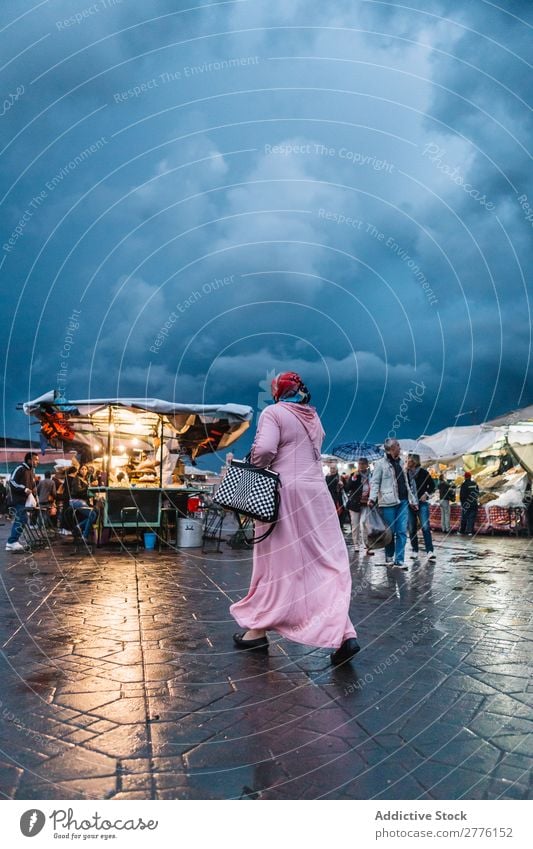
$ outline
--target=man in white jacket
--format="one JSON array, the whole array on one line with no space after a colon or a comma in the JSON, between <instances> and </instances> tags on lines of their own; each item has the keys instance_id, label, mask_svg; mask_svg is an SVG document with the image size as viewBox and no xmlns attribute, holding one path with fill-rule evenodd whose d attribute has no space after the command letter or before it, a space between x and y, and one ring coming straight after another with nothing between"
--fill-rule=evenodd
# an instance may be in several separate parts
<instances>
[{"instance_id":1,"label":"man in white jacket","mask_svg":"<svg viewBox=\"0 0 533 849\"><path fill-rule=\"evenodd\" d=\"M390 528L392 532L392 541L385 549L385 561L387 565L404 568L405 549L407 536L407 524L409 507L417 511L418 507L417 497L410 486L407 474L401 463L400 454L400 446L398 440L387 438L384 443L385 457L376 462L372 476L368 507L372 507L378 502L384 521Z\"/></svg>"}]
</instances>

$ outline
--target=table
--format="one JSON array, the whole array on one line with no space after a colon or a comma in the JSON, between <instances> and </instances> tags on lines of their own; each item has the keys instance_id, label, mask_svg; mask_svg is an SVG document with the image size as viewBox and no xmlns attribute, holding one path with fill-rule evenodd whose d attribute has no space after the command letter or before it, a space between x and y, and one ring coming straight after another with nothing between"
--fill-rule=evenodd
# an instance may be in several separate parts
<instances>
[{"instance_id":1,"label":"table","mask_svg":"<svg viewBox=\"0 0 533 849\"><path fill-rule=\"evenodd\" d=\"M161 529L163 504L166 499L176 512L177 516L182 518L188 516L187 503L189 498L206 492L200 487L150 487L132 486L130 487L89 487L89 495L93 496L99 494L104 496L104 505L99 517L97 540L97 544L102 544L103 529L146 529L152 531Z\"/></svg>"},{"instance_id":2,"label":"table","mask_svg":"<svg viewBox=\"0 0 533 849\"><path fill-rule=\"evenodd\" d=\"M474 533L492 533L498 531L518 533L518 531L527 528L527 522L524 508L506 508L491 506L489 501L488 505L478 507L474 529ZM441 517L440 504L430 504L430 526L432 530L441 530ZM461 520L461 507L457 504L452 504L450 514L450 526L452 531L459 531Z\"/></svg>"}]
</instances>

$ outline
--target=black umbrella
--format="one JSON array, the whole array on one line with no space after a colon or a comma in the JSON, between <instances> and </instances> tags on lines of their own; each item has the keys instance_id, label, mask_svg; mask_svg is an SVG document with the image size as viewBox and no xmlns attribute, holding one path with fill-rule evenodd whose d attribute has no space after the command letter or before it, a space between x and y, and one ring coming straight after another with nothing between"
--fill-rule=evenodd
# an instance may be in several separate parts
<instances>
[{"instance_id":1,"label":"black umbrella","mask_svg":"<svg viewBox=\"0 0 533 849\"><path fill-rule=\"evenodd\" d=\"M333 448L332 454L346 461L355 461L361 459L365 459L372 461L379 459L384 456L384 452L380 446L376 444L365 442L351 442L338 445Z\"/></svg>"}]
</instances>

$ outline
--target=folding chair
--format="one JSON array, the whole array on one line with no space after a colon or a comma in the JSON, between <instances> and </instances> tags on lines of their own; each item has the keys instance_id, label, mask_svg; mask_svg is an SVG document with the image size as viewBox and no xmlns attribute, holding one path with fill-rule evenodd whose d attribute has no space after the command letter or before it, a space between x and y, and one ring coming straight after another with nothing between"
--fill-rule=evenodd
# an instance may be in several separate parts
<instances>
[{"instance_id":1,"label":"folding chair","mask_svg":"<svg viewBox=\"0 0 533 849\"><path fill-rule=\"evenodd\" d=\"M57 529L53 523L50 514L50 507L41 505L38 511L37 520L36 524L38 525L49 542L54 541L57 536Z\"/></svg>"},{"instance_id":2,"label":"folding chair","mask_svg":"<svg viewBox=\"0 0 533 849\"><path fill-rule=\"evenodd\" d=\"M124 543L124 538L126 530L126 523L131 524L135 521L136 533L136 540L135 553L139 553L140 531L139 525L140 517L140 511L138 507L123 507L120 512L121 522L121 540L120 538L121 545L126 551L127 549Z\"/></svg>"},{"instance_id":3,"label":"folding chair","mask_svg":"<svg viewBox=\"0 0 533 849\"><path fill-rule=\"evenodd\" d=\"M161 524L158 536L158 550L161 551L163 547L173 548L177 546L178 521L179 515L179 511L175 506L161 507ZM174 525L175 540L173 544L171 532L172 524Z\"/></svg>"},{"instance_id":4,"label":"folding chair","mask_svg":"<svg viewBox=\"0 0 533 849\"><path fill-rule=\"evenodd\" d=\"M253 520L240 514L236 514L239 525L239 528L228 541L228 545L233 549L250 549L254 545L250 541L254 535L254 531Z\"/></svg>"},{"instance_id":5,"label":"folding chair","mask_svg":"<svg viewBox=\"0 0 533 849\"><path fill-rule=\"evenodd\" d=\"M207 546L209 542L215 542L215 548L211 550L216 552L220 552L221 539L225 512L224 508L212 505L208 507L205 515L202 539L202 553L207 553L210 551Z\"/></svg>"}]
</instances>

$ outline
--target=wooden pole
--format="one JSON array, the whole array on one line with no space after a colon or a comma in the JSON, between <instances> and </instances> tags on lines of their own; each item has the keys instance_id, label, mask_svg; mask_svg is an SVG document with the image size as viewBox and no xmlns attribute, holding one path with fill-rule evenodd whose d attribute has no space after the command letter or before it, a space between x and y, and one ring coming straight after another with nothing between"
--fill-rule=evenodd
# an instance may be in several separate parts
<instances>
[{"instance_id":1,"label":"wooden pole","mask_svg":"<svg viewBox=\"0 0 533 849\"><path fill-rule=\"evenodd\" d=\"M110 486L110 476L111 454L112 445L111 441L112 437L111 428L112 420L112 408L110 405L108 413L108 423L107 446L106 476L106 486Z\"/></svg>"},{"instance_id":2,"label":"wooden pole","mask_svg":"<svg viewBox=\"0 0 533 849\"><path fill-rule=\"evenodd\" d=\"M160 476L159 474L160 480L160 488L164 487L163 486L163 446L164 424L163 418L161 415L160 420Z\"/></svg>"}]
</instances>

